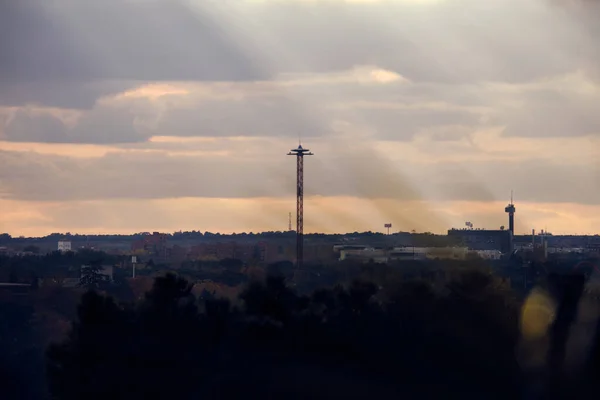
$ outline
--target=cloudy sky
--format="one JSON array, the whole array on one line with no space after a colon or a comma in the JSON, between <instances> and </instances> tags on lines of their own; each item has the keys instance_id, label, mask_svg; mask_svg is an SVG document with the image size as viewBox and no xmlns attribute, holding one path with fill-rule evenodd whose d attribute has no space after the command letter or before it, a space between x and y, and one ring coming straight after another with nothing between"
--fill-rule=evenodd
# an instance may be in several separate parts
<instances>
[{"instance_id":1,"label":"cloudy sky","mask_svg":"<svg viewBox=\"0 0 600 400\"><path fill-rule=\"evenodd\" d=\"M285 154L300 141L316 154L305 161L305 232L384 231L383 224L392 222L394 229L441 232L470 220L477 227L496 228L507 223L503 210L514 189L518 233L545 228L555 233L594 233L600 230L600 41L600 2L589 0L262 0L21 0L0 2L0 230L15 235L42 235L57 231L88 233L191 230L232 232L288 229L288 213L295 210L295 160Z\"/></svg>"}]
</instances>

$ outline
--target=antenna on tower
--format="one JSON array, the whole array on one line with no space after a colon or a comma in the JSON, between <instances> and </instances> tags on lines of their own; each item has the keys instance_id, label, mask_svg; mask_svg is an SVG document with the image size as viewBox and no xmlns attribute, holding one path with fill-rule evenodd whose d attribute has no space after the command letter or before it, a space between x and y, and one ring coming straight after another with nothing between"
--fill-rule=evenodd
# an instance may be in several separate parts
<instances>
[{"instance_id":1,"label":"antenna on tower","mask_svg":"<svg viewBox=\"0 0 600 400\"><path fill-rule=\"evenodd\" d=\"M513 201L513 191L511 188L511 195L510 204L514 204Z\"/></svg>"}]
</instances>

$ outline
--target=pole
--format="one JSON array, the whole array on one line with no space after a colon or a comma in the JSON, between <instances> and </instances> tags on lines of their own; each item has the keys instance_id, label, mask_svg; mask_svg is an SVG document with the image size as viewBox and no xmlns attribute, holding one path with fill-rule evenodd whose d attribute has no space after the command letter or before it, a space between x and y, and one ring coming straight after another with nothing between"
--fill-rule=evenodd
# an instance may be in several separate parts
<instances>
[{"instance_id":1,"label":"pole","mask_svg":"<svg viewBox=\"0 0 600 400\"><path fill-rule=\"evenodd\" d=\"M133 255L131 258L132 266L132 278L135 278L136 270L137 256Z\"/></svg>"}]
</instances>

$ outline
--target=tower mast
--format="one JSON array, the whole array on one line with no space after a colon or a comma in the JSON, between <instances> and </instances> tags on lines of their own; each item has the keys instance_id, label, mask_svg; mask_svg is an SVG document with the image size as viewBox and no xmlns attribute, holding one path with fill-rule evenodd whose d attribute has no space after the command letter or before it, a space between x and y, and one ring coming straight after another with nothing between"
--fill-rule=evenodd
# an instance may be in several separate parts
<instances>
[{"instance_id":1,"label":"tower mast","mask_svg":"<svg viewBox=\"0 0 600 400\"><path fill-rule=\"evenodd\" d=\"M514 216L516 209L513 202L513 192L511 189L511 196L510 205L509 203L507 207L505 207L505 212L508 213L509 217L509 229L514 236Z\"/></svg>"},{"instance_id":2,"label":"tower mast","mask_svg":"<svg viewBox=\"0 0 600 400\"><path fill-rule=\"evenodd\" d=\"M296 149L292 149L287 155L297 156L297 190L296 229L296 260L297 270L301 270L303 263L303 179L303 172L304 156L309 156L314 154L310 150L302 148L301 143Z\"/></svg>"}]
</instances>

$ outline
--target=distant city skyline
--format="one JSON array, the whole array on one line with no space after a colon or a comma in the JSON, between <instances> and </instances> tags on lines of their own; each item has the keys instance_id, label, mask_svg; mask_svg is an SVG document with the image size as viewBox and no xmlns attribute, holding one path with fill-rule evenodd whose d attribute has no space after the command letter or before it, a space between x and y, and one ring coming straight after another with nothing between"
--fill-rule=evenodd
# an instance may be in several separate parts
<instances>
[{"instance_id":1,"label":"distant city skyline","mask_svg":"<svg viewBox=\"0 0 600 400\"><path fill-rule=\"evenodd\" d=\"M0 3L0 21L11 40L0 44L0 76L0 232L36 237L55 232L102 233L191 230L230 232L287 230L289 212L295 213L295 162L284 154L301 141L316 154L305 165L305 232L385 231L384 223L393 223L392 230L444 232L468 221L481 228L496 229L509 224L504 210L514 189L516 234L546 229L556 234L594 234L600 231L600 188L598 161L600 154L600 68L598 2L546 0L481 2L477 0L316 1L213 2L184 0L78 2L33 0Z\"/></svg>"}]
</instances>

